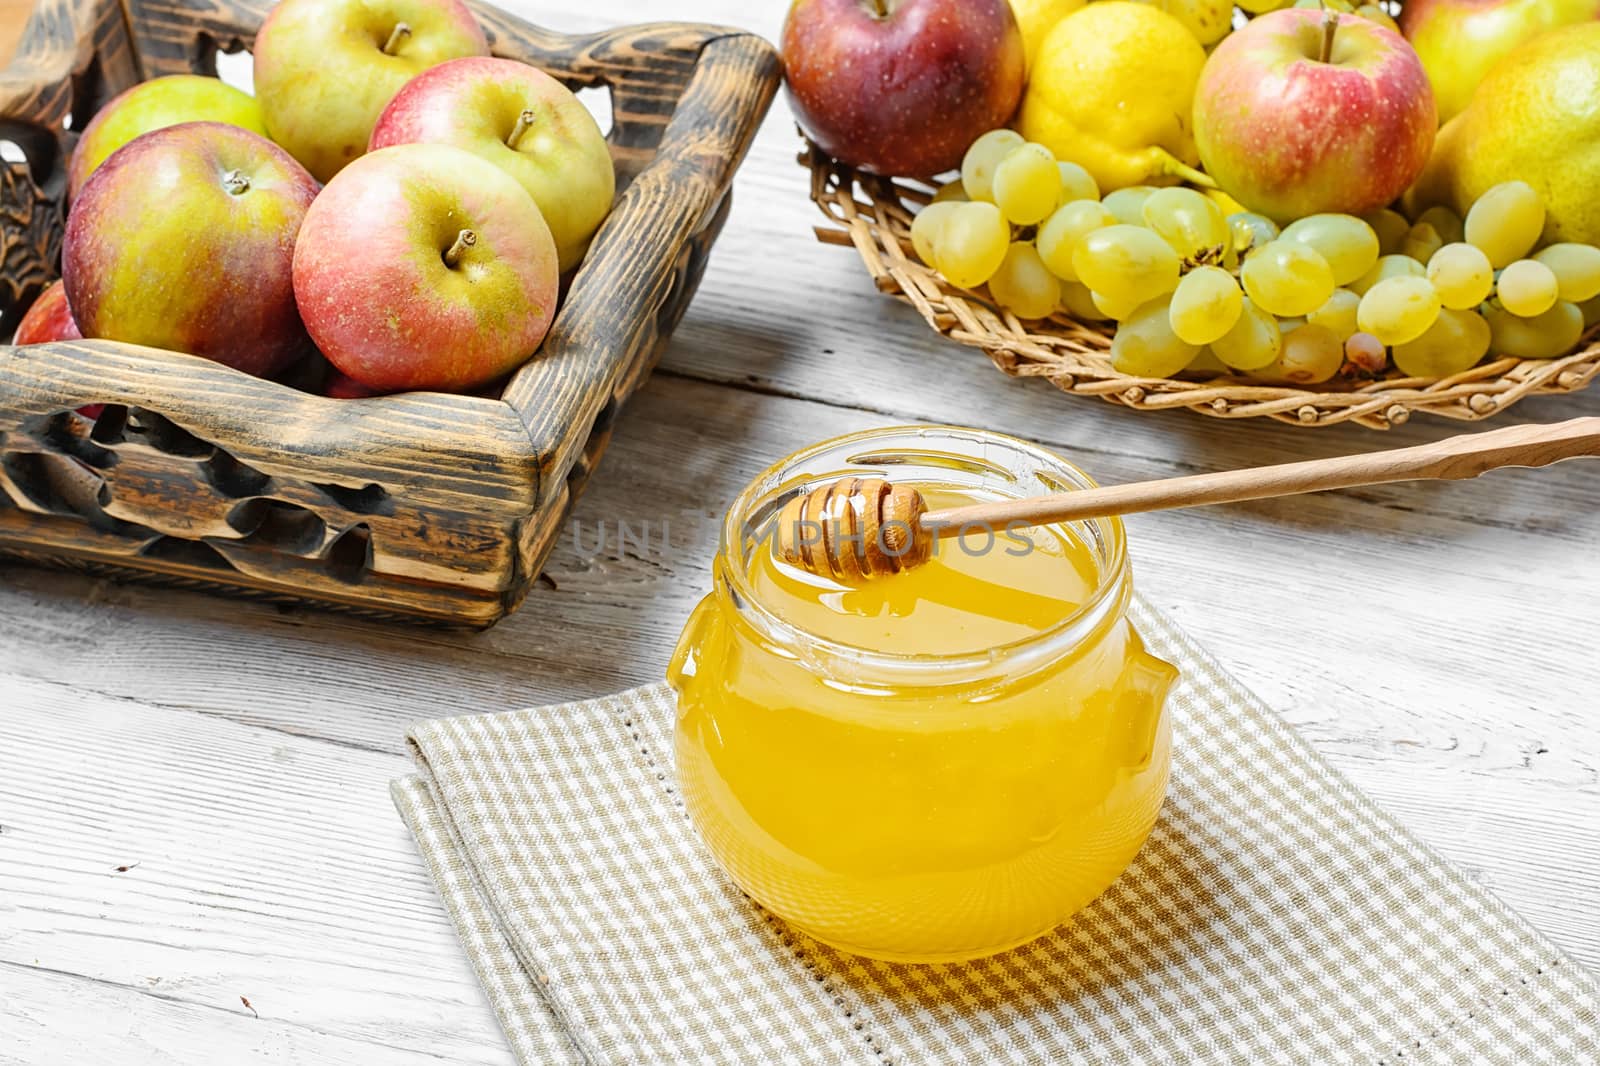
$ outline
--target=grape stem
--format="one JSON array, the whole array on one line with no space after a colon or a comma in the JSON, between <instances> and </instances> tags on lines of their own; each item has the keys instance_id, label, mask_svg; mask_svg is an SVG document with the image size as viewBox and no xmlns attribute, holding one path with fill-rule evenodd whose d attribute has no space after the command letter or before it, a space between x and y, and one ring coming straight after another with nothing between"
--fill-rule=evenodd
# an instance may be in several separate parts
<instances>
[{"instance_id":1,"label":"grape stem","mask_svg":"<svg viewBox=\"0 0 1600 1066\"><path fill-rule=\"evenodd\" d=\"M1323 33L1319 62L1329 64L1336 33L1340 19L1339 13L1334 8L1324 8Z\"/></svg>"}]
</instances>

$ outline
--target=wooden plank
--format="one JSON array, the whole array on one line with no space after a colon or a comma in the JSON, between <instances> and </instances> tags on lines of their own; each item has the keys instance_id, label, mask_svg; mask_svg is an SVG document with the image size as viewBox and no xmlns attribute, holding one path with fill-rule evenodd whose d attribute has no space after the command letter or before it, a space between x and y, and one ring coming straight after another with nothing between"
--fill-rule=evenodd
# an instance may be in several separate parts
<instances>
[{"instance_id":1,"label":"wooden plank","mask_svg":"<svg viewBox=\"0 0 1600 1066\"><path fill-rule=\"evenodd\" d=\"M1304 729L1329 757L1448 856L1466 863L1587 962L1600 964L1600 794L1594 790L1600 730L1578 693L1593 690L1592 661L1574 651L1600 642L1600 621L1583 605L1600 597L1600 570L1586 563L1600 534L1600 482L1589 468L1569 464L1539 474L1506 472L1473 484L1440 485L1411 503L1378 490L1137 517L1128 521L1138 581L1144 592L1202 637L1242 679ZM797 442L899 419L658 374L617 429L607 467L576 513L583 551L566 529L549 568L558 588L538 587L520 614L482 635L388 628L351 620L13 570L14 587L0 593L0 669L361 746L396 752L406 722L425 715L486 711L591 695L660 677L682 619L708 586L716 516L749 478ZM1100 452L1096 461L1119 480L1160 472L1176 459ZM618 546L617 522L673 532L670 547ZM696 437L683 434L684 412L695 412ZM609 529L606 546L594 550L600 522Z\"/></svg>"},{"instance_id":2,"label":"wooden plank","mask_svg":"<svg viewBox=\"0 0 1600 1066\"><path fill-rule=\"evenodd\" d=\"M26 21L34 6L34 0L0 0L0 68L4 67L14 56Z\"/></svg>"},{"instance_id":3,"label":"wooden plank","mask_svg":"<svg viewBox=\"0 0 1600 1066\"><path fill-rule=\"evenodd\" d=\"M23 1019L22 1039L0 1047L26 1064L199 1062L414 1063L430 1047L459 1062L510 1060L381 790L409 719L591 695L659 676L682 619L709 583L707 530L740 485L769 460L827 434L922 418L1008 429L1070 455L1108 482L1420 442L1455 429L1422 419L1386 435L1131 413L1002 377L981 354L937 340L912 311L875 292L853 252L817 244L792 119L780 103L761 130L741 171L728 225L658 376L619 417L610 450L578 510L586 551L563 530L549 570L558 588L536 587L522 613L482 636L413 629L0 565L0 731L29 720L25 742L0 745L0 824L23 797L51 832L37 841L0 833L0 898L12 903L13 853L29 848L26 950L0 935L0 1016ZM1388 489L1131 519L1129 526L1139 585L1381 803L1592 967L1600 968L1600 724L1592 713L1600 594L1600 473L1574 464L1537 474L1505 473L1468 485ZM676 0L671 16L740 25L774 38L785 7L723 0ZM505 6L537 24L584 30L639 17L625 0L594 0L581 12L520 0ZM102 872L107 847L128 840L174 840L145 883ZM674 550L616 545L616 521L672 523ZM1506 422L1587 414L1596 401L1587 396L1523 403ZM254 883L218 894L227 867L252 872ZM49 741L24 781L11 765ZM245 983L262 1020L233 1005ZM281 746L302 763L286 772L272 758ZM161 976L172 993L139 987L141 976ZM282 861L279 871L258 870L260 853ZM611 536L592 551L601 519Z\"/></svg>"},{"instance_id":4,"label":"wooden plank","mask_svg":"<svg viewBox=\"0 0 1600 1066\"><path fill-rule=\"evenodd\" d=\"M192 674L195 700L225 700L242 671L259 671L244 687L253 692L277 692L315 728L361 728L328 719L327 705L304 709L306 689L343 708L341 671L364 703L380 677L422 673L404 666L421 648L464 659L503 655L525 664L512 699L564 698L585 685L601 688L653 672L666 658L678 619L709 584L708 566L715 516L754 473L800 440L893 421L888 417L662 376L653 381L617 432L611 465L577 515L582 540L591 547L602 519L610 532L607 556L615 552L616 522L672 524L675 539L688 536L687 515L697 515L706 540L665 557L656 552L590 560L575 548L569 524L551 566L560 591L537 591L523 614L480 636L374 626L308 612L267 610L105 584L85 611L67 594L52 599L86 624L115 605L128 642L94 649L63 634L58 654L43 658L16 653L13 668L62 670L82 684L126 685L141 698L171 699L137 688L143 678L166 685ZM1568 650L1531 640L1510 642L1490 630L1538 632L1565 625L1577 640L1592 634L1583 612L1562 616L1595 586L1580 550L1600 520L1600 485L1584 467L1573 465L1539 473L1501 472L1474 484L1427 486L1423 499L1407 502L1400 487L1139 517L1129 520L1141 582L1174 609L1253 622L1252 603L1269 602L1286 621L1305 616L1305 632L1279 627L1286 644L1322 629L1326 614L1335 611L1425 633L1438 610L1431 598L1406 599L1383 591L1413 583L1455 597L1486 619L1504 618L1477 638L1485 670L1470 682L1491 697L1526 690L1526 658L1560 672ZM589 648L564 633L595 628L607 634L613 608L661 619L631 650L649 656L643 670L618 647ZM195 661L194 644L244 644L264 624L298 671L324 667L311 675L284 671L276 649L227 651ZM1096 456L1119 481L1182 465L1148 456ZM1355 625L1324 639L1353 658L1371 656L1370 631ZM16 632L53 625L45 603L12 609L2 624ZM683 411L695 411L704 428L693 442L682 439ZM56 581L18 569L15 578L34 589ZM356 645L352 654L320 637L329 631ZM381 737L338 733L346 742L377 743ZM493 676L499 666L487 660L469 675ZM1318 560L1319 578L1306 577L1306 560ZM1268 568L1261 580L1241 578L1260 565ZM1445 656L1439 667L1457 669L1459 657ZM660 466L664 454L675 455L670 472Z\"/></svg>"},{"instance_id":5,"label":"wooden plank","mask_svg":"<svg viewBox=\"0 0 1600 1066\"><path fill-rule=\"evenodd\" d=\"M414 848L387 797L387 781L408 769L409 760L85 692L67 686L0 674L7 712L0 716L1 779L0 894L6 909L5 935L0 937L0 984L26 990L41 1035L28 1051L33 1062L113 1061L90 1054L122 1029L148 1061L239 1061L195 1052L220 1031L238 1049L279 1047L302 1061L507 1063L509 1055ZM74 1024L18 966L83 977L71 1002ZM90 1025L81 995L118 1005L116 1026ZM218 1018L201 1028L176 1008L179 1004ZM83 1053L44 1054L50 1046Z\"/></svg>"},{"instance_id":6,"label":"wooden plank","mask_svg":"<svg viewBox=\"0 0 1600 1066\"><path fill-rule=\"evenodd\" d=\"M283 1066L435 1066L464 1060L510 1066L515 1062L507 1048L496 1058L486 1049L482 1059L450 1059L441 1054L336 1035L270 1017L270 1000L256 1006L263 1014L258 1019L236 999L229 1007L199 1007L168 996L156 986L149 989L126 988L52 972L0 963L0 1003L4 1009L4 1042L0 1044L0 1066L172 1066L176 1063L223 1064L269 1062Z\"/></svg>"}]
</instances>

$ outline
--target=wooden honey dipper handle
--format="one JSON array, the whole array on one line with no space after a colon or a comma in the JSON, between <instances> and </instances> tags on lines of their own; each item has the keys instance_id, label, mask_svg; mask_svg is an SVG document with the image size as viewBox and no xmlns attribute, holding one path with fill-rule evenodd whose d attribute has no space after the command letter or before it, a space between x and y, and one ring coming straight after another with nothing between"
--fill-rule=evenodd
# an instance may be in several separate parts
<instances>
[{"instance_id":1,"label":"wooden honey dipper handle","mask_svg":"<svg viewBox=\"0 0 1600 1066\"><path fill-rule=\"evenodd\" d=\"M1235 502L1409 480L1473 478L1489 470L1505 467L1539 467L1574 457L1600 456L1600 417L1586 417L1555 424L1534 424L1460 435L1424 445L1363 454L1143 482L927 511L919 493L878 479L845 479L792 501L780 517L777 539L780 558L813 571L849 580L901 571L928 558L933 537L959 535L962 530L993 530L1194 506ZM794 519L803 514L822 522L821 535L812 537ZM908 543L877 535L878 529L898 533L902 527L913 534Z\"/></svg>"}]
</instances>

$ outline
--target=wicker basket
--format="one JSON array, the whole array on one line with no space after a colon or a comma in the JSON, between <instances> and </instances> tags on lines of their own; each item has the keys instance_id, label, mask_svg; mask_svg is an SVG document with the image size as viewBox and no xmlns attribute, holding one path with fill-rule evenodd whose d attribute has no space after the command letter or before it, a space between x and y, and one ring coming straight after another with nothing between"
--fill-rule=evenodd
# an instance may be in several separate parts
<instances>
[{"instance_id":1,"label":"wicker basket","mask_svg":"<svg viewBox=\"0 0 1600 1066\"><path fill-rule=\"evenodd\" d=\"M486 627L519 605L604 448L620 404L645 379L697 286L709 250L727 214L730 181L777 87L780 66L771 45L752 35L710 26L654 24L583 36L554 35L485 6L473 6L497 55L533 62L574 87L608 86L615 116L609 137L620 189L615 209L597 237L538 356L513 377L498 399L423 393L356 401L322 398L189 356L103 341L0 348L0 556L404 617ZM0 136L23 147L28 164L0 164L0 316L13 323L56 273L62 236L65 166L74 134L108 98L142 78L185 72L215 73L216 54L248 48L271 0L40 0L12 67L0 74ZM109 405L94 422L73 413L86 403Z\"/></svg>"},{"instance_id":2,"label":"wicker basket","mask_svg":"<svg viewBox=\"0 0 1600 1066\"><path fill-rule=\"evenodd\" d=\"M1066 392L1099 397L1138 410L1190 409L1209 416L1233 419L1264 417L1303 426L1325 426L1351 422L1381 430L1404 422L1417 410L1465 421L1482 420L1530 395L1571 392L1582 389L1600 372L1600 342L1592 329L1574 354L1551 360L1497 359L1444 379L1408 378L1391 368L1387 378L1331 381L1314 388L1267 385L1238 377L1140 378L1119 373L1110 363L1111 323L1081 323L1061 314L1044 321L1022 321L981 293L957 288L914 256L908 231L915 212L930 201L933 190L921 183L860 173L810 145L799 160L811 170L811 196L831 222L815 230L820 241L855 246L878 288L911 303L933 329L959 343L983 350L999 369L1012 376L1044 378Z\"/></svg>"}]
</instances>

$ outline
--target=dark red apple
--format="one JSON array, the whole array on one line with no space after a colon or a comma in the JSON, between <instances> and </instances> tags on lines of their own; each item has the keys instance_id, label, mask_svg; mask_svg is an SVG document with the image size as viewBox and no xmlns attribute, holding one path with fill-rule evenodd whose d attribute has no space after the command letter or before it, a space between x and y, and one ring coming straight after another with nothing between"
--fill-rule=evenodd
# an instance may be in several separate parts
<instances>
[{"instance_id":1,"label":"dark red apple","mask_svg":"<svg viewBox=\"0 0 1600 1066\"><path fill-rule=\"evenodd\" d=\"M980 134L1007 123L1018 105L1026 76L1023 40L1008 0L794 0L783 29L782 47L791 106L802 127L823 150L843 161L879 174L929 176L958 167L967 148Z\"/></svg>"}]
</instances>

